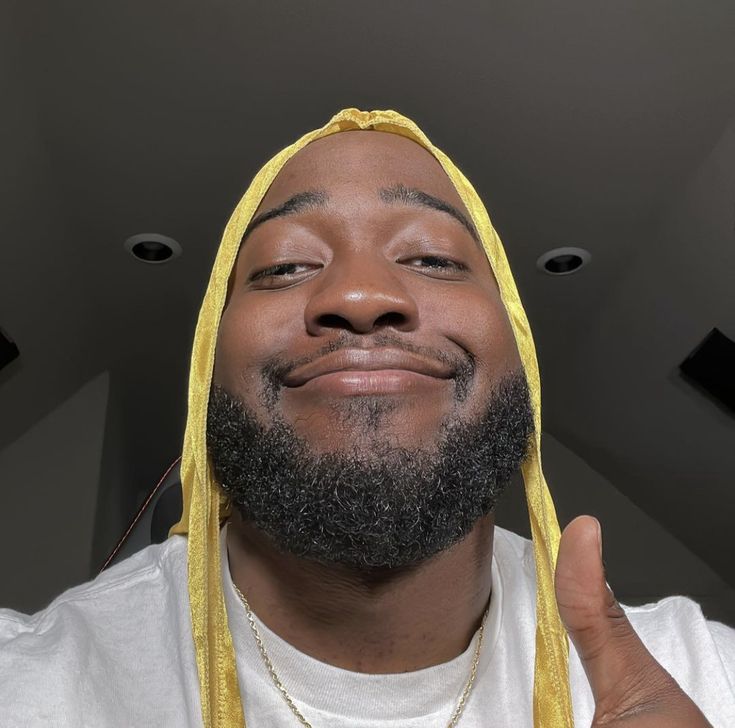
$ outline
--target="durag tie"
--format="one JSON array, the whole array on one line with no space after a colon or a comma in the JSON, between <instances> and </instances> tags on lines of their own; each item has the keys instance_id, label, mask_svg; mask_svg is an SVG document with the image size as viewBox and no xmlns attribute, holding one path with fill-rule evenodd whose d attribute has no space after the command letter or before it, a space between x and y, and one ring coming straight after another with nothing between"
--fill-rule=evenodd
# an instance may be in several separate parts
<instances>
[{"instance_id":1,"label":"durag tie","mask_svg":"<svg viewBox=\"0 0 735 728\"><path fill-rule=\"evenodd\" d=\"M414 122L394 111L365 111L346 109L335 115L324 127L306 134L276 155L261 168L237 206L224 231L198 319L193 346L188 393L188 415L182 457L183 514L180 521L170 530L170 534L188 534L188 582L193 636L200 688L202 716L205 728L241 728L245 725L243 705L239 688L232 637L228 624L221 579L220 526L229 514L229 502L215 481L207 455L206 434L207 412L218 328L230 277L245 229L277 174L293 155L313 141L343 131L368 129L402 135L420 144L439 161L469 212L495 276L513 331L529 386L534 415L535 434L530 453L522 467L533 541L537 582L536 607L535 669L533 693L534 728L572 728L573 720L568 674L568 641L556 607L553 579L560 534L553 503L542 472L540 454L540 386L538 366L532 336L502 244L476 191L462 173L443 152L436 148Z\"/></svg>"}]
</instances>

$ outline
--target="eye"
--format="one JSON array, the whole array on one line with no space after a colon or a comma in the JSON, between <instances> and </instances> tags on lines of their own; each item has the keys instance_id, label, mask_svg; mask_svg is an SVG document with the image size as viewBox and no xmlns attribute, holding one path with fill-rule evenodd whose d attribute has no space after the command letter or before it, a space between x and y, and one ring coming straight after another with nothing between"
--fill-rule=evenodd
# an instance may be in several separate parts
<instances>
[{"instance_id":1,"label":"eye","mask_svg":"<svg viewBox=\"0 0 735 728\"><path fill-rule=\"evenodd\" d=\"M428 273L449 277L453 274L463 273L469 270L468 266L463 263L443 256L435 255L422 255L410 259L405 262L408 266L424 270Z\"/></svg>"},{"instance_id":2,"label":"eye","mask_svg":"<svg viewBox=\"0 0 735 728\"><path fill-rule=\"evenodd\" d=\"M254 272L248 277L248 283L257 283L269 287L279 287L288 285L301 279L306 274L314 270L315 266L312 264L298 263L279 263Z\"/></svg>"}]
</instances>

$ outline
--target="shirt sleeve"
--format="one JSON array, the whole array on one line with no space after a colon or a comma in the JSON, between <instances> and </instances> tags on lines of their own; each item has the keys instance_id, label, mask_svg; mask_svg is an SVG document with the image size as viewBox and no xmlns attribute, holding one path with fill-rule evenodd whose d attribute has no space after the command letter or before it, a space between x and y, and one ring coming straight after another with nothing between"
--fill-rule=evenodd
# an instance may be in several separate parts
<instances>
[{"instance_id":1,"label":"shirt sleeve","mask_svg":"<svg viewBox=\"0 0 735 728\"><path fill-rule=\"evenodd\" d=\"M724 673L728 680L732 694L735 696L735 629L729 627L721 623L712 621L707 623L717 652L722 665Z\"/></svg>"},{"instance_id":2,"label":"shirt sleeve","mask_svg":"<svg viewBox=\"0 0 735 728\"><path fill-rule=\"evenodd\" d=\"M671 675L683 690L700 709L715 728L735 728L735 631L722 624L706 620L699 605L691 599L680 596L666 598L657 603L630 608L628 615L635 630L653 656Z\"/></svg>"}]
</instances>

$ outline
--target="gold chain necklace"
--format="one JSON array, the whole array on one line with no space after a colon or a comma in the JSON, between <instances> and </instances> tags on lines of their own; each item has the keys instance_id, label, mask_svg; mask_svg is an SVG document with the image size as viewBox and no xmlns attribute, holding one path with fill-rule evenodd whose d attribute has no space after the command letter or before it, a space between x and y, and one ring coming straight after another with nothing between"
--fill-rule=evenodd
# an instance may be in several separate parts
<instances>
[{"instance_id":1,"label":"gold chain necklace","mask_svg":"<svg viewBox=\"0 0 735 728\"><path fill-rule=\"evenodd\" d=\"M269 657L256 624L250 605L244 595L233 581L233 586L244 606L249 623L257 646L265 665L274 684L283 697L289 708L301 724L307 728L313 728L299 710L280 679ZM474 654L469 677L453 714L448 724L448 728L455 728L463 712L475 681L484 634L484 629L489 610L488 604L478 631L478 639Z\"/></svg>"}]
</instances>

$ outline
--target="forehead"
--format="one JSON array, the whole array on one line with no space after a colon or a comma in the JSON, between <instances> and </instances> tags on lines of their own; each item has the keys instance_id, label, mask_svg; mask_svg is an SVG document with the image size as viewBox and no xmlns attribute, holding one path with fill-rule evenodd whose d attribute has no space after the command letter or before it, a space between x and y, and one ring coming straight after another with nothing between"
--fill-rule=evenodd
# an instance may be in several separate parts
<instances>
[{"instance_id":1,"label":"forehead","mask_svg":"<svg viewBox=\"0 0 735 728\"><path fill-rule=\"evenodd\" d=\"M374 131L356 130L338 133L314 141L295 154L284 166L273 182L258 208L258 212L273 207L297 193L316 189L325 190L332 196L349 195L363 191L375 194L375 190L400 184L418 189L447 201L467 214L461 198L436 158L418 143L396 134Z\"/></svg>"}]
</instances>

